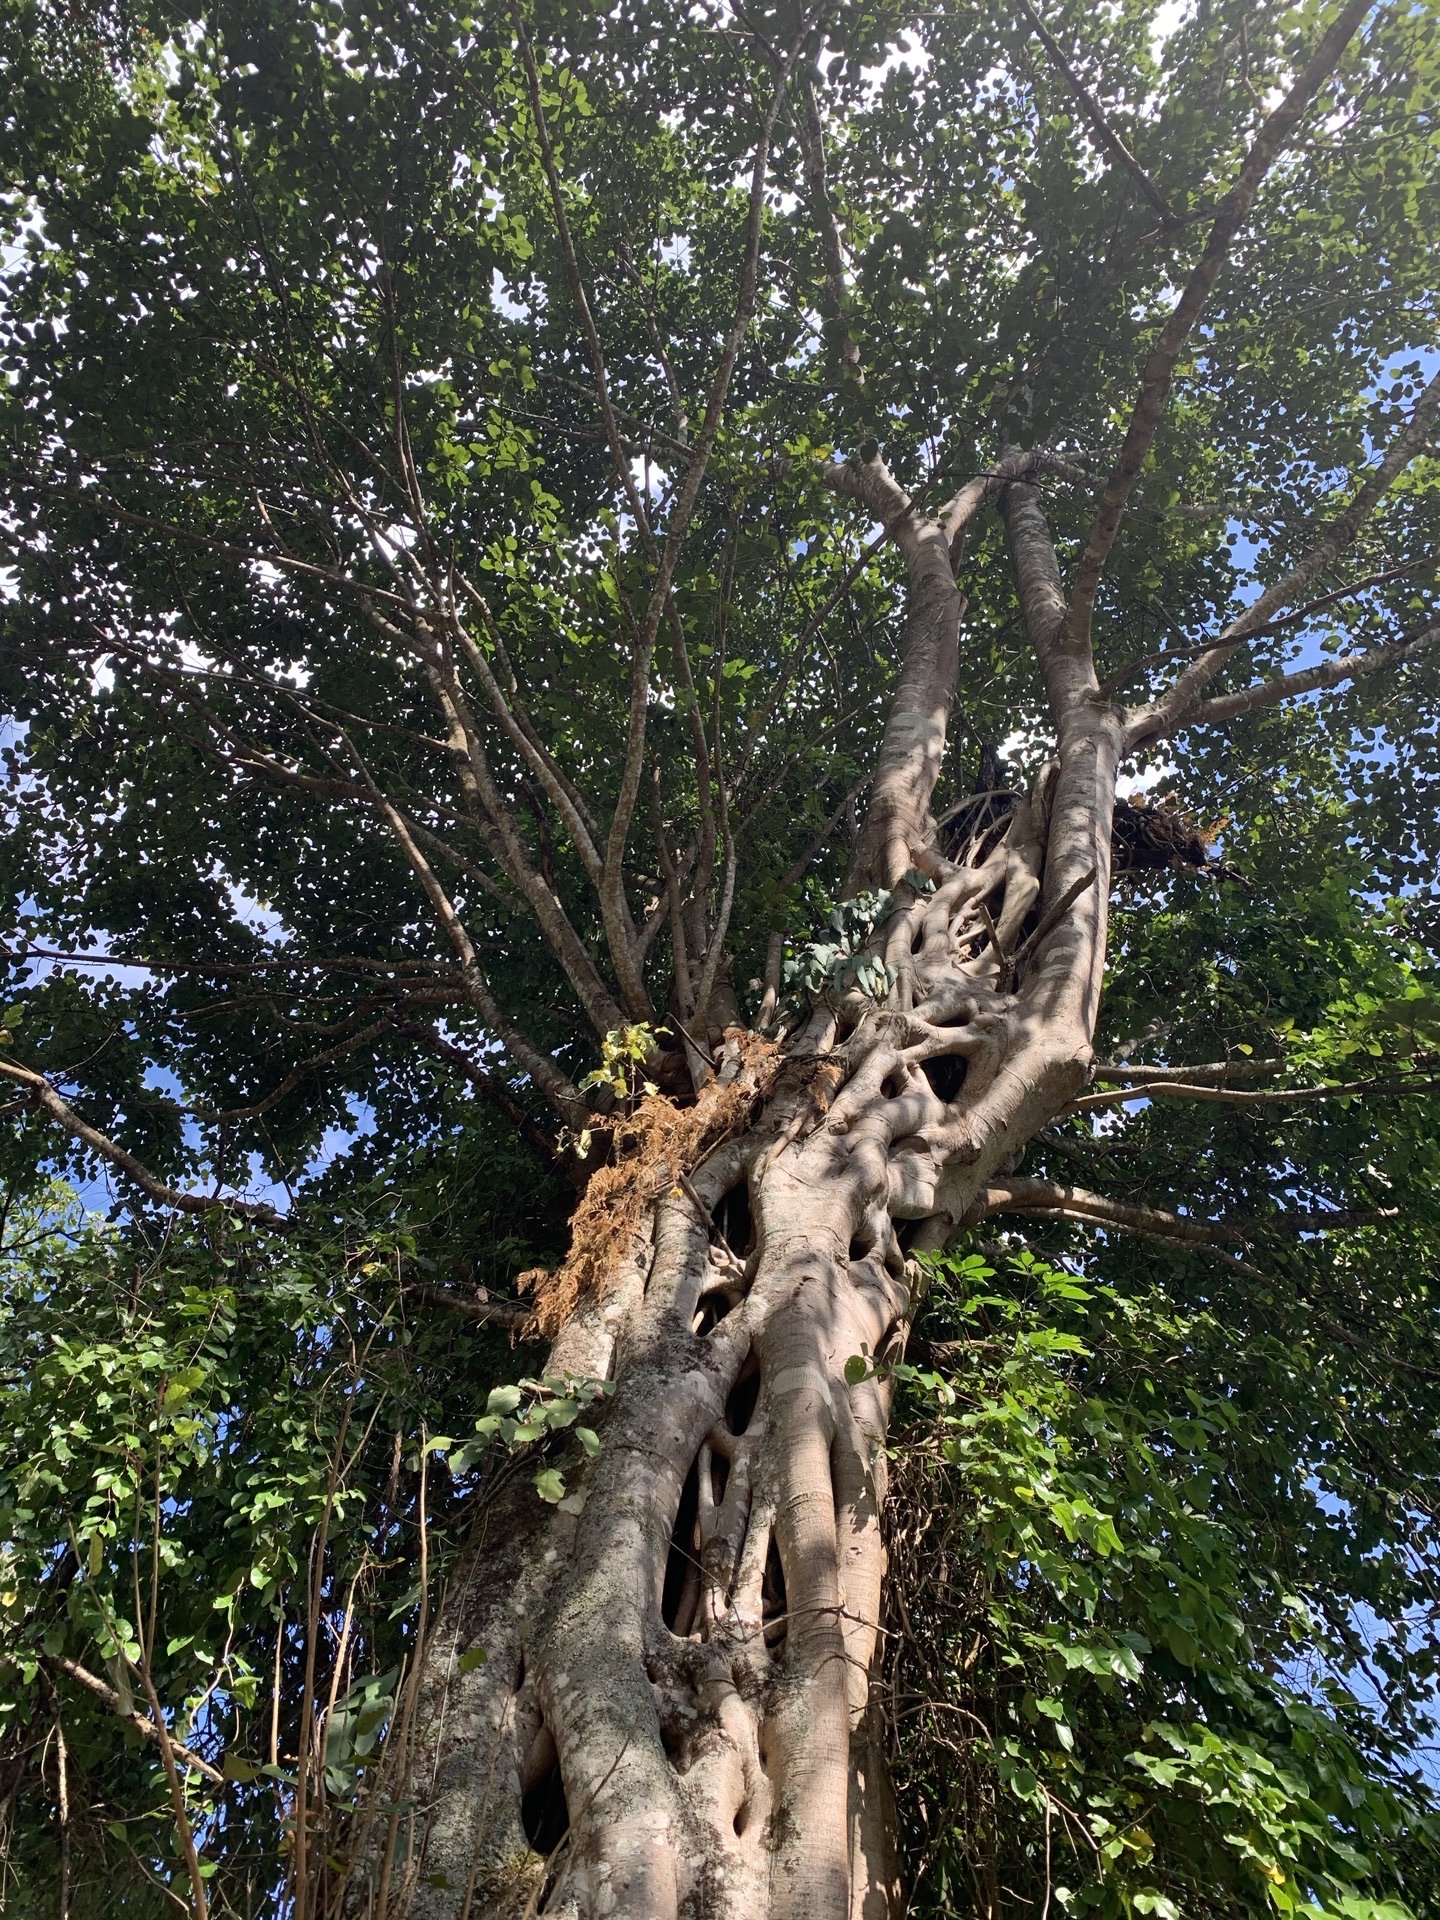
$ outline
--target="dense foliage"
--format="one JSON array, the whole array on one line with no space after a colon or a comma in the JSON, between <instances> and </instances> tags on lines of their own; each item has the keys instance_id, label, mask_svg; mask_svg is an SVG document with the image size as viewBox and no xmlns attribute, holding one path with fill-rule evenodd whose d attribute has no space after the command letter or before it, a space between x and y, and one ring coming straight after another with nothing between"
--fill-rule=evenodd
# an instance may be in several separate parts
<instances>
[{"instance_id":1,"label":"dense foliage","mask_svg":"<svg viewBox=\"0 0 1440 1920\"><path fill-rule=\"evenodd\" d=\"M199 1877L215 1914L285 1913L301 1870L337 1912L345 1861L378 1820L404 1839L414 1803L386 1800L374 1759L406 1734L406 1685L457 1541L504 1472L555 1473L604 1426L601 1402L473 1311L561 1253L572 1192L525 1042L580 1081L613 1011L665 1023L672 883L702 896L738 1013L754 1016L771 930L789 933L794 991L820 990L857 920L836 898L897 655L897 564L882 535L823 485L821 461L879 443L904 485L935 503L1009 444L1058 450L1047 502L1066 558L1081 536L1145 357L1235 164L1329 10L1207 0L1171 20L1140 0L1045 14L1164 210L1116 162L1021 8L753 10L539 4L523 20L614 409L603 418L513 16L506 8L226 1L215 10L6 0L0 182L7 246L0 314L0 695L6 713L2 1058L48 1077L86 1122L185 1194L258 1193L286 1224L169 1210L18 1096L2 1112L0 1899L22 1915L168 1912ZM1435 1736L1440 1375L1436 669L1421 659L1318 703L1274 708L1164 744L1129 770L1207 829L1231 873L1130 875L1118 889L1100 1056L1155 1064L1280 1057L1279 1092L1355 1082L1352 1096L1215 1104L1155 1098L1073 1114L1036 1141L1024 1170L1224 1229L1205 1246L1039 1222L941 1261L902 1379L889 1674L903 1823L918 1912L1198 1916L1440 1913ZM1141 694L1294 558L1408 416L1436 365L1440 45L1433 6L1379 6L1263 195L1181 369L1099 603L1100 668ZM478 832L405 617L412 556L473 586L471 637L590 819L612 818L631 728L632 650L735 306L755 135L793 39L819 98L850 302L834 306L797 105L778 114L757 249L759 290L641 690L648 728L624 884L655 1006L637 1009L605 968L604 915L573 831L518 740L476 702L519 852ZM1440 463L1417 458L1308 610L1242 646L1225 685L1417 628L1433 615ZM1048 747L997 523L984 520L959 561L970 604L942 804L980 784L1020 787ZM376 798L403 814L462 916L505 1028L477 999ZM563 912L574 948L541 934L541 893Z\"/></svg>"}]
</instances>

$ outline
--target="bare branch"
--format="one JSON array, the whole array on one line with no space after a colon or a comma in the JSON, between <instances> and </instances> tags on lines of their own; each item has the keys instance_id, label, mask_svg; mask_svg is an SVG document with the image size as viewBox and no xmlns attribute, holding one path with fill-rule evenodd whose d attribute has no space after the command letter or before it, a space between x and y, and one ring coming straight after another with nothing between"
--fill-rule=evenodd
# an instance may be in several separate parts
<instances>
[{"instance_id":1,"label":"bare branch","mask_svg":"<svg viewBox=\"0 0 1440 1920\"><path fill-rule=\"evenodd\" d=\"M602 914L622 991L642 1018L650 1003L634 957L635 937L624 892L623 867L625 849L642 778L649 704L649 674L656 634L665 611L680 550L690 524L718 434L739 349L753 317L758 285L758 268L771 136L788 84L797 48L793 46L782 62L777 85L763 116L752 167L743 257L734 316L710 385L702 425L668 526L664 548L646 612L632 650L630 721L616 804L606 841L601 899Z\"/></svg>"},{"instance_id":2,"label":"bare branch","mask_svg":"<svg viewBox=\"0 0 1440 1920\"><path fill-rule=\"evenodd\" d=\"M1089 634L1098 586L1130 494L1158 429L1180 354L1211 294L1227 256L1250 211L1261 183L1288 143L1312 99L1330 75L1374 0L1347 0L1283 101L1263 124L1232 188L1222 202L1204 250L1144 368L1139 394L1119 456L1105 488L1073 586L1069 618L1070 631L1078 638Z\"/></svg>"},{"instance_id":3,"label":"bare branch","mask_svg":"<svg viewBox=\"0 0 1440 1920\"><path fill-rule=\"evenodd\" d=\"M182 1213L201 1214L223 1209L276 1230L289 1230L293 1223L266 1204L220 1195L201 1195L173 1188L158 1178L133 1155L81 1118L45 1076L11 1061L0 1059L0 1076L24 1087L32 1094L37 1105L74 1138L126 1176L135 1185L155 1201Z\"/></svg>"},{"instance_id":4,"label":"bare branch","mask_svg":"<svg viewBox=\"0 0 1440 1920\"><path fill-rule=\"evenodd\" d=\"M1065 917L1080 896L1096 882L1099 870L1093 866L1087 872L1074 881L1046 912L1036 927L1016 951L1008 964L1011 971L1018 972L1022 964Z\"/></svg>"},{"instance_id":5,"label":"bare branch","mask_svg":"<svg viewBox=\"0 0 1440 1920\"><path fill-rule=\"evenodd\" d=\"M475 674L503 730L559 811L590 879L598 885L603 865L585 820L574 803L568 784L561 777L552 755L527 733L512 710L484 653L452 610L452 631L468 663ZM461 575L460 584L476 609L489 637L494 641L499 635L491 609L480 592Z\"/></svg>"},{"instance_id":6,"label":"bare branch","mask_svg":"<svg viewBox=\"0 0 1440 1920\"><path fill-rule=\"evenodd\" d=\"M1096 1066L1092 1071L1092 1078L1103 1081L1124 1081L1142 1084L1176 1081L1191 1085L1242 1078L1260 1078L1288 1070L1291 1063L1283 1058L1253 1058L1238 1055L1235 1059L1193 1066L1161 1066L1118 1064Z\"/></svg>"},{"instance_id":7,"label":"bare branch","mask_svg":"<svg viewBox=\"0 0 1440 1920\"><path fill-rule=\"evenodd\" d=\"M519 1331L535 1327L535 1309L533 1304L515 1301L469 1299L437 1286L420 1283L409 1283L404 1288L405 1297L417 1299L427 1305L487 1324Z\"/></svg>"},{"instance_id":8,"label":"bare branch","mask_svg":"<svg viewBox=\"0 0 1440 1920\"><path fill-rule=\"evenodd\" d=\"M269 1094L249 1105L227 1110L214 1110L200 1105L180 1108L196 1119L210 1125L227 1124L257 1118L272 1109L314 1072L347 1057L392 1028L394 1018L388 1012L337 1045L305 1060L291 1070Z\"/></svg>"},{"instance_id":9,"label":"bare branch","mask_svg":"<svg viewBox=\"0 0 1440 1920\"><path fill-rule=\"evenodd\" d=\"M554 1140L541 1129L500 1080L480 1065L463 1049L430 1028L416 1024L396 1023L395 1031L414 1040L459 1070L485 1099L502 1112L524 1139L550 1162L561 1164L561 1158Z\"/></svg>"},{"instance_id":10,"label":"bare branch","mask_svg":"<svg viewBox=\"0 0 1440 1920\"><path fill-rule=\"evenodd\" d=\"M579 1091L559 1069L553 1059L541 1052L518 1024L499 1006L483 973L468 932L398 810L378 791L377 802L422 886L441 925L457 951L468 998L489 1029L570 1125L585 1125L590 1113Z\"/></svg>"},{"instance_id":11,"label":"bare branch","mask_svg":"<svg viewBox=\"0 0 1440 1920\"><path fill-rule=\"evenodd\" d=\"M565 203L564 192L546 116L542 88L531 42L518 6L512 5L511 16L525 69L529 99L570 292L585 336L595 380L595 398L600 408L614 467L649 558L655 559L655 547L645 506L626 459L616 416L610 400L604 350L585 288Z\"/></svg>"}]
</instances>

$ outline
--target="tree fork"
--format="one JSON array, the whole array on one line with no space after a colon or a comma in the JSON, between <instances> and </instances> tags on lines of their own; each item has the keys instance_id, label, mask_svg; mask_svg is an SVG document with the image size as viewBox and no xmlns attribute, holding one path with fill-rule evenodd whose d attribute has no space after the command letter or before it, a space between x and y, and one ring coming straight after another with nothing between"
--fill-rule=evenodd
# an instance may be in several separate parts
<instances>
[{"instance_id":1,"label":"tree fork","mask_svg":"<svg viewBox=\"0 0 1440 1920\"><path fill-rule=\"evenodd\" d=\"M517 1477L501 1494L462 1564L425 1681L432 1769L409 1787L423 1807L426 1843L409 1868L408 1911L422 1920L543 1914L879 1918L900 1910L890 1793L871 1682L882 1599L888 1356L902 1343L919 1273L906 1249L940 1246L991 1181L1085 1084L1105 923L1109 834L1121 716L1094 704L1077 710L1029 805L1012 815L999 848L968 868L921 848L934 891L903 881L871 943L877 954L907 951L910 1007L880 1006L855 987L835 1000L828 1046L788 1060L752 1124L646 1203L634 1244L607 1286L584 1300L556 1341L550 1368L615 1380L599 1456L560 1510L544 1509ZM1063 909L1025 958L1012 991L986 925L1043 923L1056 904ZM741 1036L732 1033L720 1075L740 1073ZM742 1244L728 1245L715 1222L749 1221ZM845 1364L859 1354L883 1361L849 1382ZM459 1658L477 1644L487 1663L462 1673Z\"/></svg>"}]
</instances>

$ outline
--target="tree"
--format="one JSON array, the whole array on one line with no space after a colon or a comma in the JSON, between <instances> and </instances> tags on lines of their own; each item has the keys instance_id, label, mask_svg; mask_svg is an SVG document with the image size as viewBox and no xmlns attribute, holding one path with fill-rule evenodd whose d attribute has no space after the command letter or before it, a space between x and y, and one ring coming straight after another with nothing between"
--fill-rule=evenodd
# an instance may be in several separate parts
<instances>
[{"instance_id":1,"label":"tree","mask_svg":"<svg viewBox=\"0 0 1440 1920\"><path fill-rule=\"evenodd\" d=\"M606 1410L557 1463L498 1477L436 1621L420 1601L405 1722L348 1849L316 1865L303 1759L290 1784L295 1912L849 1915L897 1911L901 1878L880 1693L888 1432L897 1385L938 1394L943 1376L903 1357L927 1285L963 1320L999 1312L963 1251L994 1217L1040 1222L1038 1315L1068 1313L1058 1259L1083 1227L1123 1275L1127 1235L1165 1272L1264 1294L1279 1263L1325 1338L1404 1373L1368 1298L1320 1306L1366 1258L1331 1250L1335 1232L1413 1249L1424 1340L1424 1155L1403 1243L1370 1169L1333 1142L1398 1127L1430 1085L1434 482L1435 22L1420 6L1203 7L1167 35L1149 7L1019 11L428 9L317 6L10 17L18 87L4 152L18 253L5 290L6 698L27 731L11 753L13 1018L0 1072L13 1086L14 1166L108 1163L130 1202L260 1232L297 1225L246 1184L290 1179L347 1112L402 1144L467 1087L540 1155L569 1247L526 1277L547 1354L532 1404ZM1324 1849L1288 1869L1254 1841L1227 1900L1361 1899ZM1314 819L1295 943L1269 927L1287 872L1265 820L1293 776ZM1211 1218L1203 1167L1217 1107L1249 1158L1224 1172L1250 1205ZM1122 1548L1088 1486L1047 1495L1084 1559ZM1161 1525L1166 1447L1117 1425L1104 1431ZM1116 1845L1091 1904L1173 1912ZM1115 875L1184 870L1126 907L1119 968L1108 935ZM1052 1799L998 1744L999 1778L1044 1819L1047 1903ZM1146 1777L1183 1798L1209 1765L1202 1739ZM82 983L93 932L143 980ZM1035 1436L1065 1426L1047 1380L1022 1375ZM1237 1650L1284 1606L1270 1589L1236 1614ZM1116 802L1136 772L1174 785L1179 803ZM936 1485L980 1440L947 1439L933 1408ZM150 1690L155 1648L99 1624ZM1079 1352L1078 1335L1026 1326L1026 1353ZM1167 946L1212 982L1204 1007L1164 965ZM149 1721L187 1832L159 1692ZM1287 1121L1332 1102L1297 1163ZM1090 1121L1148 1095L1116 1145ZM514 1442L517 1395L474 1413ZM1197 1369L1223 1322L1183 1320ZM1264 953L1233 987L1212 954ZM203 1862L190 1833L189 1900L205 1909ZM1109 1057L1096 1057L1108 962Z\"/></svg>"}]
</instances>

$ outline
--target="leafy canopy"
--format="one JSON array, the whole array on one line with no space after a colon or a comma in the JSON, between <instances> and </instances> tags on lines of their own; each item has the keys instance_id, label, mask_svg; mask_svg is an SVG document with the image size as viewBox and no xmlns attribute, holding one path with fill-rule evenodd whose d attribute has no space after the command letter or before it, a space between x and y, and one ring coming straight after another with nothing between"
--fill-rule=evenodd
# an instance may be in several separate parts
<instances>
[{"instance_id":1,"label":"leafy canopy","mask_svg":"<svg viewBox=\"0 0 1440 1920\"><path fill-rule=\"evenodd\" d=\"M72 1911L159 1912L186 1879L158 1752L67 1661L143 1714L142 1657L173 1733L223 1776L188 1775L191 1832L216 1911L260 1912L284 1882L283 1799L306 1767L341 1829L403 1707L407 1653L465 1516L523 1445L562 1494L580 1417L514 1418L573 1399L532 1360L421 1301L557 1255L567 1206L537 1065L643 1085L687 937L751 1015L772 932L788 933L797 992L848 965L858 905L836 897L896 664L901 598L894 551L824 483L823 465L875 447L927 508L1012 445L1053 450L1045 503L1068 565L1133 406L1137 375L1252 137L1330 16L1318 5L1047 6L1069 77L1021 8L754 10L543 4L524 14L396 4L56 7L5 0L0 170L7 243L0 315L0 684L7 720L3 1057L61 1087L73 1110L173 1186L295 1193L295 1231L165 1219L128 1186L116 1220L85 1222L49 1180L97 1165L19 1096L5 1114L3 1677L11 1871L35 1914L56 1910L56 1713L72 1767ZM1281 1057L1289 1087L1366 1079L1390 1091L1246 1107L1160 1099L1073 1115L1036 1141L1024 1172L1234 1229L1208 1249L1042 1222L943 1272L907 1402L896 1665L903 1804L920 1909L1259 1914L1434 1911L1433 1779L1422 1767L1434 1687L1436 980L1435 669L1421 660L1336 695L1180 736L1128 769L1211 827L1238 879L1164 875L1119 890L1100 1056L1159 1064ZM1099 668L1137 699L1295 560L1400 428L1435 369L1439 43L1433 6L1377 6L1266 183L1183 359L1096 607ZM1222 687L1416 629L1434 610L1438 467L1426 452L1402 476L1305 613L1239 648ZM969 604L941 808L995 764L1018 787L1049 745L997 523L979 521L959 562ZM775 111L756 235L756 293L651 653L635 651L742 291L755 143L792 43L814 94L845 291L837 302L802 97ZM477 808L412 620L413 561L458 586L485 755L498 800ZM616 975L615 922L585 856L624 808L638 689L645 734L619 874L650 1009ZM390 816L400 817L474 949L469 973ZM577 281L604 355L608 421Z\"/></svg>"}]
</instances>

